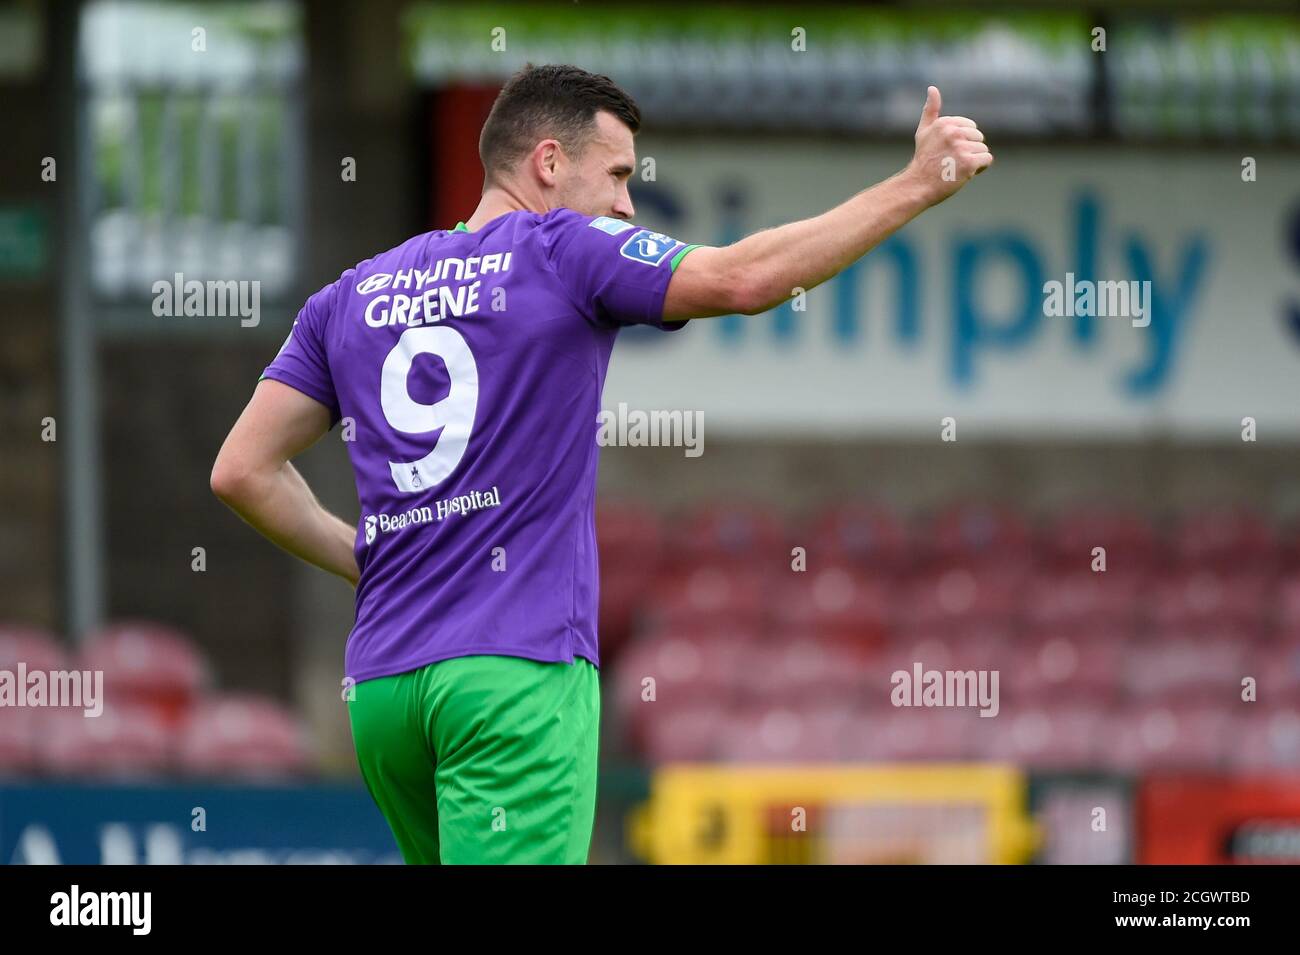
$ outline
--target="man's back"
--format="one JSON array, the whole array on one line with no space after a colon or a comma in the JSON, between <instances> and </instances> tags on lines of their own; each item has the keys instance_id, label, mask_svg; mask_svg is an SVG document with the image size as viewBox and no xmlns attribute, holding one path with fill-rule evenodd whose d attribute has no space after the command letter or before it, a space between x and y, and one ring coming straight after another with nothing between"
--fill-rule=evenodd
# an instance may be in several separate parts
<instances>
[{"instance_id":1,"label":"man's back","mask_svg":"<svg viewBox=\"0 0 1300 955\"><path fill-rule=\"evenodd\" d=\"M545 214L520 211L499 216L479 231L428 232L359 264L309 299L280 353L263 374L313 396L344 421L362 515L355 548L360 577L356 621L347 649L346 674L357 681L407 671L435 661L472 654L500 654L546 661L599 660L595 625L598 595L593 502L597 467L596 423L609 356L620 324L659 324L672 267L690 247L621 221L558 209Z\"/></svg>"},{"instance_id":2,"label":"man's back","mask_svg":"<svg viewBox=\"0 0 1300 955\"><path fill-rule=\"evenodd\" d=\"M965 117L940 117L940 92L930 86L917 130L915 155L905 170L817 216L765 230L721 248L697 248L628 224L640 110L610 78L567 65L528 66L511 78L493 104L479 140L485 187L470 220L476 234L429 232L358 266L312 298L262 381L219 452L211 480L213 492L279 547L358 586L357 621L348 645L346 674L357 682L348 704L359 768L408 863L577 863L587 860L596 803L600 699L595 623L598 596L593 504L599 400L616 329L625 323L678 327L690 318L765 311L839 272L930 206L945 199L993 162L981 131ZM323 508L290 461L345 416L363 517L356 529Z\"/></svg>"}]
</instances>

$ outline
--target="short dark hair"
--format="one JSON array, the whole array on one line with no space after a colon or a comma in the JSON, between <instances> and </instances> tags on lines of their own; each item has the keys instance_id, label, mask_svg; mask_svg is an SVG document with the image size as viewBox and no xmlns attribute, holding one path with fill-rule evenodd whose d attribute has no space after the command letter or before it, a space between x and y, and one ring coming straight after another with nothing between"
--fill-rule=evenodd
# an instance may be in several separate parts
<instances>
[{"instance_id":1,"label":"short dark hair","mask_svg":"<svg viewBox=\"0 0 1300 955\"><path fill-rule=\"evenodd\" d=\"M517 163L542 139L555 138L570 154L579 155L593 133L596 113L607 110L636 134L641 124L641 113L631 96L608 77L568 65L533 66L530 62L509 79L497 97L481 132L479 152L488 180Z\"/></svg>"}]
</instances>

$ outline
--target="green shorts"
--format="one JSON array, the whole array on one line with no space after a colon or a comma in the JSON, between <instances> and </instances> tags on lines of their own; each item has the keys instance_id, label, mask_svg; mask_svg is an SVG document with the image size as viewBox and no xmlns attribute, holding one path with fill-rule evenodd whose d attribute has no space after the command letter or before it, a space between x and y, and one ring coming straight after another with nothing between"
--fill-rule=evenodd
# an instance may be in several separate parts
<instances>
[{"instance_id":1,"label":"green shorts","mask_svg":"<svg viewBox=\"0 0 1300 955\"><path fill-rule=\"evenodd\" d=\"M407 864L583 864L587 862L595 811L600 702L598 671L588 660L579 657L572 665L496 655L474 655L437 662L407 673L359 682L348 706L355 748L364 781L388 823Z\"/></svg>"}]
</instances>

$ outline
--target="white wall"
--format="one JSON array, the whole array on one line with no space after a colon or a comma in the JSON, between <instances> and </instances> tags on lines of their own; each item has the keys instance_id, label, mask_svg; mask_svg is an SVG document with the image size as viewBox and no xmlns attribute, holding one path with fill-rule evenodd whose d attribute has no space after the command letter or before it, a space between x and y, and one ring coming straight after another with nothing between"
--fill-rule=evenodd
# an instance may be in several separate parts
<instances>
[{"instance_id":1,"label":"white wall","mask_svg":"<svg viewBox=\"0 0 1300 955\"><path fill-rule=\"evenodd\" d=\"M1300 319L1288 326L1288 308L1300 313L1300 252L1288 251L1287 233L1300 231L1300 165L1293 156L1257 151L1258 181L1242 182L1240 154L1229 150L1197 153L1092 147L1087 149L997 148L996 166L954 198L924 215L849 272L808 293L806 312L775 316L702 320L672 337L641 332L621 335L605 391L605 407L702 409L711 433L741 436L937 435L942 416L957 417L960 437L1127 436L1183 435L1238 440L1244 415L1257 418L1261 438L1300 437ZM637 184L638 220L690 242L720 244L759 228L814 214L897 170L909 156L903 148L779 139L646 136L639 138L639 156L654 158L656 182ZM1094 339L1081 340L1076 319L1044 316L1042 282L1065 279L1067 271L1101 280L1151 279L1156 308L1145 329L1124 318L1092 318ZM902 334L911 294L915 337Z\"/></svg>"}]
</instances>

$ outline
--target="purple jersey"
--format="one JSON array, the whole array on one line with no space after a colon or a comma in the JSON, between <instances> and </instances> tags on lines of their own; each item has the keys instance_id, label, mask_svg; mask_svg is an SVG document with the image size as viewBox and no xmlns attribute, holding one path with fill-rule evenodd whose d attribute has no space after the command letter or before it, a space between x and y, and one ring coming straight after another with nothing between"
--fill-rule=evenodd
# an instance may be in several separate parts
<instances>
[{"instance_id":1,"label":"purple jersey","mask_svg":"<svg viewBox=\"0 0 1300 955\"><path fill-rule=\"evenodd\" d=\"M597 638L598 574L594 516L601 396L612 347L621 325L646 324L673 331L686 323L662 323L662 305L674 267L693 246L622 221L559 209L543 214L518 211L497 217L479 231L430 231L361 263L309 298L280 351L263 373L325 404L335 421L344 420L361 510L355 552L361 574L356 596L356 620L346 648L346 675L358 681L404 672L439 660L474 654L498 654L569 663L578 655L599 665Z\"/></svg>"}]
</instances>

